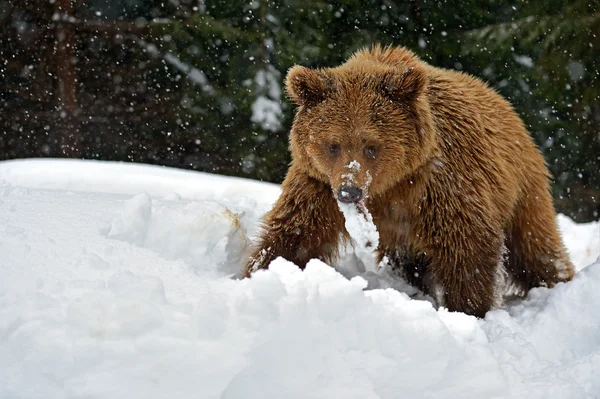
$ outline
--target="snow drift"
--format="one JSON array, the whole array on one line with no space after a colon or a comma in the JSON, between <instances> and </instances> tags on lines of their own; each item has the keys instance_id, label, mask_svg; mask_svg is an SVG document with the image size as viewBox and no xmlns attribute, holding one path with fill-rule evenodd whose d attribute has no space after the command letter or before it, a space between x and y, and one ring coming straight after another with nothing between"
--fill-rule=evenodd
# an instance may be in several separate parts
<instances>
[{"instance_id":1,"label":"snow drift","mask_svg":"<svg viewBox=\"0 0 600 399\"><path fill-rule=\"evenodd\" d=\"M527 298L488 313L484 320L443 310L393 289L365 289L367 282L363 277L347 278L315 259L303 271L281 258L249 280L234 280L263 213L268 210L280 192L276 185L150 166L83 161L29 160L0 163L0 398L8 398L362 398L519 398L596 398L600 389L600 261L600 223L578 225L562 215L558 221L578 272L573 281L551 289L532 289ZM341 271L349 277L360 272L349 267ZM394 282L383 279L379 286L394 286Z\"/></svg>"}]
</instances>

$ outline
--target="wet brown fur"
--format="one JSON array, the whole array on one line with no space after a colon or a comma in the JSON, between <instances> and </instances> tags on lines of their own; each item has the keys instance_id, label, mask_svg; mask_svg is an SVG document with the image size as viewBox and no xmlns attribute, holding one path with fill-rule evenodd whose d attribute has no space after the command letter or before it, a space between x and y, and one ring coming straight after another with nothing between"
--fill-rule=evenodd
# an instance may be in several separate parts
<instances>
[{"instance_id":1,"label":"wet brown fur","mask_svg":"<svg viewBox=\"0 0 600 399\"><path fill-rule=\"evenodd\" d=\"M281 256L303 267L311 257L334 263L340 245L348 236L335 196L341 184L350 181L365 189L365 203L372 215L380 235L379 258L385 255L393 265L404 264L409 281L421 288L441 287L443 303L449 310L484 316L496 299L498 266L503 261L508 273L523 289L571 280L574 271L557 230L556 216L549 191L548 172L541 154L509 103L478 79L462 73L431 67L405 48L383 48L376 46L358 52L340 67L316 70L296 66L290 70L286 82L287 92L298 108L290 136L292 162L282 187L282 195L266 217L256 250L247 264L246 275L257 269L266 268L275 257ZM341 152L333 156L327 149L333 144L340 144ZM364 149L370 146L377 147L376 157L367 156ZM349 170L348 165L354 159L361 164L360 170Z\"/></svg>"}]
</instances>

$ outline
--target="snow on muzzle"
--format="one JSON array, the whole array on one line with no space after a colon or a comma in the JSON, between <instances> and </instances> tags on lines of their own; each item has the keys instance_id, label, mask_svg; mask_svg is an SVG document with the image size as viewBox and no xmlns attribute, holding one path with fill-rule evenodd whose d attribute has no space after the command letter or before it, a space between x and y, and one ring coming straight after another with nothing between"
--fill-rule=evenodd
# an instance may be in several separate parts
<instances>
[{"instance_id":1,"label":"snow on muzzle","mask_svg":"<svg viewBox=\"0 0 600 399\"><path fill-rule=\"evenodd\" d=\"M343 203L357 203L365 197L363 190L366 190L366 184L361 189L362 184L359 184L365 179L360 177L361 167L360 163L354 160L347 164L344 168L349 170L345 173L341 174L341 183L337 192L337 199Z\"/></svg>"}]
</instances>

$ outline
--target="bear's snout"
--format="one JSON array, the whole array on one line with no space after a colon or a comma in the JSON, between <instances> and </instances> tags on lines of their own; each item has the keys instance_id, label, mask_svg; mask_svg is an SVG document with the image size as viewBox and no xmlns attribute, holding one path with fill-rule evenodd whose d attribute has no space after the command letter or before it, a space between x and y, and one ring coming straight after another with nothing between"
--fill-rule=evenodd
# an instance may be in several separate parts
<instances>
[{"instance_id":1,"label":"bear's snout","mask_svg":"<svg viewBox=\"0 0 600 399\"><path fill-rule=\"evenodd\" d=\"M338 200L343 203L354 203L359 202L362 198L363 192L359 187L348 185L342 185L338 192Z\"/></svg>"}]
</instances>

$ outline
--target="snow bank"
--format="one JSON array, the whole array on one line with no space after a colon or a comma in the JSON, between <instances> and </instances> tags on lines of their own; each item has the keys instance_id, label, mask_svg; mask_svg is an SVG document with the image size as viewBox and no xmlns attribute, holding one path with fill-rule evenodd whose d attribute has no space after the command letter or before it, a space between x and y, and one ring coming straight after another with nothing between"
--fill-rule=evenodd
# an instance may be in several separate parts
<instances>
[{"instance_id":1,"label":"snow bank","mask_svg":"<svg viewBox=\"0 0 600 399\"><path fill-rule=\"evenodd\" d=\"M222 202L231 202L238 204L241 200L243 206L250 200L249 207L265 204L270 207L278 197L280 190L278 185L239 178L214 175L201 172L194 172L158 166L140 164L86 160L58 159L9 160L0 163L0 183L4 182L15 186L101 193L134 195L145 192L153 196L163 197L165 196L199 200L218 200Z\"/></svg>"},{"instance_id":2,"label":"snow bank","mask_svg":"<svg viewBox=\"0 0 600 399\"><path fill-rule=\"evenodd\" d=\"M597 260L600 255L600 221L581 224L576 223L566 216L559 214L558 219L559 228L565 244L570 254L571 259L575 266L576 270L580 270Z\"/></svg>"},{"instance_id":3,"label":"snow bank","mask_svg":"<svg viewBox=\"0 0 600 399\"><path fill-rule=\"evenodd\" d=\"M600 388L600 262L588 266L579 262L599 256L598 223L577 225L564 218L559 219L566 243L580 271L572 282L550 289L532 289L527 299L489 313L484 320L433 308L427 301L415 300L394 289L363 290L368 284L361 276L349 279L315 259L303 271L281 258L272 263L270 270L257 272L252 279L236 280L229 277L237 271L249 236L255 233L259 216L277 198L278 188L246 181L138 165L78 162L24 161L0 163L0 398L153 398L176 397L226 398L398 398L449 397L472 398L595 398Z\"/></svg>"}]
</instances>

